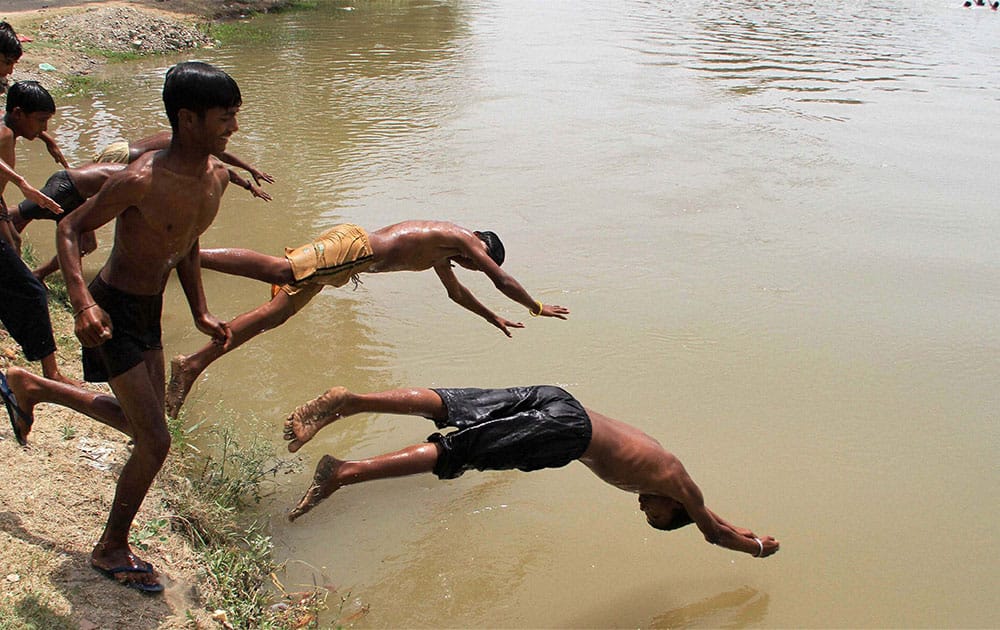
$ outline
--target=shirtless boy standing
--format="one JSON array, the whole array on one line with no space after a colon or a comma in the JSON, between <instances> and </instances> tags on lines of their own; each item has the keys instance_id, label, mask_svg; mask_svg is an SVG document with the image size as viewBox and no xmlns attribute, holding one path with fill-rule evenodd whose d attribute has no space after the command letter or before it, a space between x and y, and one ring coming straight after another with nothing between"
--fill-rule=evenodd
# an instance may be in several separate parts
<instances>
[{"instance_id":1,"label":"shirtless boy standing","mask_svg":"<svg viewBox=\"0 0 1000 630\"><path fill-rule=\"evenodd\" d=\"M122 171L112 176L99 192L58 225L57 248L75 318L76 333L83 347L84 375L88 381L109 382L115 397L50 381L12 367L6 375L18 403L15 407L22 436L29 432L34 404L46 401L71 407L132 437L134 448L120 475L106 528L91 555L91 566L104 575L145 593L163 591L152 565L136 557L129 548L128 535L133 519L170 448L170 437L164 416L164 365L160 334L161 299L169 275L175 266L197 328L223 347L232 339L228 327L208 312L200 276L199 238L215 217L229 178L227 168L212 155L224 150L231 135L238 130L237 114L242 101L238 85L226 73L200 61L177 64L167 72L162 96L173 133L169 148L145 154ZM115 240L109 259L88 287L84 280L80 260L80 236L103 225L116 219Z\"/></svg>"},{"instance_id":2,"label":"shirtless boy standing","mask_svg":"<svg viewBox=\"0 0 1000 630\"><path fill-rule=\"evenodd\" d=\"M524 328L523 323L510 321L496 314L478 300L456 277L452 264L484 273L505 296L528 309L530 315L566 319L570 310L558 305L546 305L534 299L517 280L500 268L505 258L504 246L494 232L472 230L444 221L409 220L369 232L356 225L342 224L329 229L312 242L293 249L287 248L285 257L268 256L251 250L235 248L202 250L201 257L203 268L260 280L274 285L272 300L229 321L234 338L228 349L210 343L191 355L175 357L171 362L171 375L167 395L167 413L175 418L196 379L213 361L259 334L281 325L302 308L326 286L342 286L362 272L373 273L434 270L452 300L496 327L510 338L510 328Z\"/></svg>"},{"instance_id":3,"label":"shirtless boy standing","mask_svg":"<svg viewBox=\"0 0 1000 630\"><path fill-rule=\"evenodd\" d=\"M603 481L626 492L637 494L639 507L651 527L670 531L694 522L709 543L758 557L767 557L779 551L779 542L770 536L758 536L750 530L732 525L706 507L702 493L678 459L653 438L633 426L588 409L562 388L547 385L501 389L400 389L360 395L338 386L292 412L285 424L285 439L289 441L289 451L296 451L326 425L356 413L387 413L420 416L433 420L438 428L453 427L458 431L432 434L427 442L363 460L343 461L326 454L318 463L311 486L288 517L294 521L344 485L430 472L442 479L454 479L468 470L533 470L562 467L577 459Z\"/></svg>"}]
</instances>

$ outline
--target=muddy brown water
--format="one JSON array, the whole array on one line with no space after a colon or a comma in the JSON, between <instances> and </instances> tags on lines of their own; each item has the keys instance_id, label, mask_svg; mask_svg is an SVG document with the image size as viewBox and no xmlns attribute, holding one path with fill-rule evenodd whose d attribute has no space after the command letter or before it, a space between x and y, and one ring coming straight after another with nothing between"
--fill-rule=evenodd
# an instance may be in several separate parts
<instances>
[{"instance_id":1,"label":"muddy brown water","mask_svg":"<svg viewBox=\"0 0 1000 630\"><path fill-rule=\"evenodd\" d=\"M359 416L330 427L302 451L303 471L283 477L262 506L274 532L277 557L290 563L289 586L327 583L370 609L362 627L995 627L997 481L1000 272L995 155L1000 154L1000 14L944 3L874 6L869 3L499 2L323 2L316 11L261 18L247 43L197 55L230 70L244 90L241 129L230 147L277 177L270 205L231 189L204 245L240 245L276 254L338 221L377 227L407 218L440 218L497 231L508 246L505 267L537 297L572 309L570 321L531 319L479 277L459 274L492 309L527 324L510 339L450 302L432 273L367 276L359 289L327 290L291 321L210 367L188 401L191 414L236 417L244 434L281 448L279 423L292 408L336 383L367 391L402 386L499 386L545 382L566 386L588 406L643 427L682 457L714 511L782 541L782 552L765 562L709 547L693 529L666 535L644 525L634 498L601 484L580 465L536 473L469 473L451 483L421 476L347 488L292 526L281 515L297 499L321 453L360 458L423 440L434 427L413 417ZM62 102L53 130L74 163L117 136L135 137L164 127L158 93L169 58L122 67L106 92ZM211 310L229 318L268 299L264 284L205 273ZM167 354L192 352L205 340L193 329L179 286L170 284L164 323ZM20 152L28 177L43 181L52 167L39 147ZM51 235L39 227L32 238L44 252Z\"/></svg>"}]
</instances>

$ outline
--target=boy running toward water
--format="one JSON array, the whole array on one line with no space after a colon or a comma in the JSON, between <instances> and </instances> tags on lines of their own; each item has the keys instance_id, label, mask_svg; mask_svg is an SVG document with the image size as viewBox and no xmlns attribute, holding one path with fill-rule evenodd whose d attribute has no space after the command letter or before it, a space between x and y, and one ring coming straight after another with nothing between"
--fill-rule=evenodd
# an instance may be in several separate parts
<instances>
[{"instance_id":1,"label":"boy running toward water","mask_svg":"<svg viewBox=\"0 0 1000 630\"><path fill-rule=\"evenodd\" d=\"M779 542L770 536L757 537L752 531L732 525L706 507L702 493L676 456L664 449L659 442L633 426L584 408L572 395L557 386L533 386L502 389L402 389L358 395L338 386L293 411L285 422L285 436L290 451L296 451L324 427L337 420L358 413L387 413L420 416L433 420L438 428L454 427L458 431L432 434L427 442L363 460L343 461L326 454L317 465L311 486L288 517L294 521L344 485L430 472L442 479L454 479L468 470L533 470L562 467L578 459L598 477L616 488L638 495L639 507L651 527L668 531L694 522L708 542L758 557L767 557L779 551Z\"/></svg>"},{"instance_id":2,"label":"boy running toward water","mask_svg":"<svg viewBox=\"0 0 1000 630\"><path fill-rule=\"evenodd\" d=\"M434 270L452 300L481 317L510 337L510 328L523 328L523 323L510 321L494 313L477 299L455 276L453 264L485 274L504 295L528 309L531 315L565 319L570 310L557 305L546 305L532 297L518 281L500 268L505 256L504 246L494 232L475 232L449 222L411 220L388 226L370 233L355 225L345 224L332 227L311 243L286 251L285 257L275 257L244 249L207 249L200 254L203 268L260 280L274 285L271 301L230 321L234 340L227 349L210 343L191 355L175 357L171 363L171 375L167 395L167 413L174 418L199 374L218 358L256 336L283 323L304 306L327 285L341 287L361 272L373 273Z\"/></svg>"},{"instance_id":3,"label":"boy running toward water","mask_svg":"<svg viewBox=\"0 0 1000 630\"><path fill-rule=\"evenodd\" d=\"M55 356L56 346L52 331L45 288L31 273L20 257L20 240L11 222L3 196L8 181L15 181L26 194L34 193L34 197L56 212L61 210L52 200L30 187L14 170L16 159L15 145L18 137L31 140L39 137L55 112L55 104L50 94L39 83L26 81L13 84L7 98L6 109L0 129L0 234L0 321L19 345L28 361L40 361L45 377L64 382L72 382L60 373ZM5 386L0 381L0 392L5 392Z\"/></svg>"},{"instance_id":4,"label":"boy running toward water","mask_svg":"<svg viewBox=\"0 0 1000 630\"><path fill-rule=\"evenodd\" d=\"M170 272L176 268L197 328L223 347L232 339L228 327L208 312L200 278L199 237L213 221L228 182L227 168L212 155L224 151L231 135L238 130L237 113L242 102L239 87L229 75L205 63L187 61L167 71L162 99L173 130L170 145L166 150L147 153L108 180L98 193L59 224L57 239L59 258L74 311L76 333L83 347L84 374L88 381L108 381L115 397L51 381L12 367L8 372L12 421L23 439L31 428L33 407L41 401L69 406L132 437L134 447L120 474L107 525L90 558L91 566L106 576L145 593L155 593L164 590L152 565L134 555L127 540L132 521L168 452L170 437L164 417L164 365L160 334L161 299ZM115 240L109 259L89 286L84 282L80 258L80 236L115 219Z\"/></svg>"}]
</instances>

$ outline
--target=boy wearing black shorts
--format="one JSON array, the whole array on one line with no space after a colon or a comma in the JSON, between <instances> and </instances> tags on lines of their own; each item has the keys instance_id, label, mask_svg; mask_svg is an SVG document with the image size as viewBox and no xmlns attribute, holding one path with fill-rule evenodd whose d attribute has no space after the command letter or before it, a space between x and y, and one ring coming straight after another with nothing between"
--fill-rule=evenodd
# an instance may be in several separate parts
<instances>
[{"instance_id":1,"label":"boy wearing black shorts","mask_svg":"<svg viewBox=\"0 0 1000 630\"><path fill-rule=\"evenodd\" d=\"M778 552L779 542L770 536L757 537L752 531L732 525L706 507L701 492L677 458L654 439L632 426L585 408L564 389L550 385L501 389L401 389L369 394L356 394L338 386L292 412L285 423L285 439L289 441L289 450L295 452L325 426L341 418L360 412L392 413L421 416L433 420L439 428L454 427L457 431L432 434L427 442L368 459L345 462L326 454L317 465L312 484L300 502L289 514L290 521L300 517L342 486L361 482L431 472L443 480L457 477L469 469L486 470L558 468L578 459L599 478L620 489L638 494L639 507L652 527L667 531L695 522L708 542L763 558Z\"/></svg>"}]
</instances>

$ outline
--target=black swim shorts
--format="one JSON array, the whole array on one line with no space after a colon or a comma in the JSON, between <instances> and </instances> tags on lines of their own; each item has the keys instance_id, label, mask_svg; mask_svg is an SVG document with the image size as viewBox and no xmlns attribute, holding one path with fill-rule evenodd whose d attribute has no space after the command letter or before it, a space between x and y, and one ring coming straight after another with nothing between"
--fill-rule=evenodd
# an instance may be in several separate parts
<instances>
[{"instance_id":1,"label":"black swim shorts","mask_svg":"<svg viewBox=\"0 0 1000 630\"><path fill-rule=\"evenodd\" d=\"M446 434L434 433L427 440L439 444L439 456L433 472L441 479L454 479L469 469L486 470L518 469L524 471L561 467L580 457L589 446L592 430L589 417L580 403L564 389L552 386L532 386L503 389L433 389L441 398L447 411L447 419L435 422L439 428L454 427L460 430Z\"/></svg>"},{"instance_id":2,"label":"black swim shorts","mask_svg":"<svg viewBox=\"0 0 1000 630\"><path fill-rule=\"evenodd\" d=\"M143 361L145 352L155 349L162 349L160 320L162 308L162 295L135 295L121 291L105 283L98 275L90 284L90 292L96 303L110 315L113 329L112 338L99 346L81 349L85 380L89 382L105 382L124 373Z\"/></svg>"},{"instance_id":3,"label":"black swim shorts","mask_svg":"<svg viewBox=\"0 0 1000 630\"><path fill-rule=\"evenodd\" d=\"M24 200L18 206L21 217L26 220L47 219L59 221L82 204L85 200L79 193L67 171L62 170L53 174L47 181L41 192L56 201L63 210L63 214L56 214L30 200Z\"/></svg>"}]
</instances>

